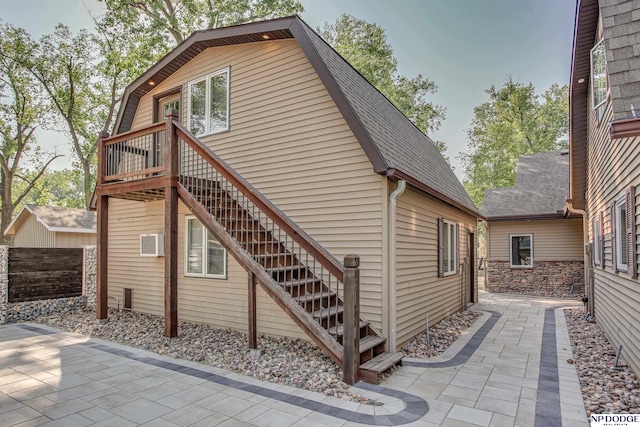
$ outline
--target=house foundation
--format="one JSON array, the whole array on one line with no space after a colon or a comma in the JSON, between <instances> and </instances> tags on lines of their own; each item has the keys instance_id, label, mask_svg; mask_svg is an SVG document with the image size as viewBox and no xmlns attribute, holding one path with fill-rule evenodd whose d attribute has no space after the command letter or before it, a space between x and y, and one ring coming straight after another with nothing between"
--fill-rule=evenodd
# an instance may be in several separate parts
<instances>
[{"instance_id":1,"label":"house foundation","mask_svg":"<svg viewBox=\"0 0 640 427\"><path fill-rule=\"evenodd\" d=\"M559 296L584 295L584 273L582 261L536 261L533 268L511 268L509 261L496 261L488 260L487 265L486 288L488 292L521 294L530 295Z\"/></svg>"}]
</instances>

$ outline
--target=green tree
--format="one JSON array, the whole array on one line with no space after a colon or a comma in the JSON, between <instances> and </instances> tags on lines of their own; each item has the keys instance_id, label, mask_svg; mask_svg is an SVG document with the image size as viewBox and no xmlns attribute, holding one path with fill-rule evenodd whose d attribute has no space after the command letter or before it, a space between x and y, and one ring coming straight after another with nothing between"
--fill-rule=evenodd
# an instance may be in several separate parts
<instances>
[{"instance_id":1,"label":"green tree","mask_svg":"<svg viewBox=\"0 0 640 427\"><path fill-rule=\"evenodd\" d=\"M82 208L86 207L85 197L84 196L83 175L81 170L76 168L62 170L46 171L43 176L23 200L23 204L33 204L47 206L56 206L72 208ZM16 207L18 210L21 206Z\"/></svg>"},{"instance_id":2,"label":"green tree","mask_svg":"<svg viewBox=\"0 0 640 427\"><path fill-rule=\"evenodd\" d=\"M298 0L149 0L145 1L135 0L104 0L111 20L122 22L131 29L154 37L160 33L165 41L164 45L169 48L178 44L193 32L197 30L208 29L245 23L301 13L304 9Z\"/></svg>"},{"instance_id":3,"label":"green tree","mask_svg":"<svg viewBox=\"0 0 640 427\"><path fill-rule=\"evenodd\" d=\"M399 75L397 71L398 62L388 41L384 29L377 24L358 19L351 15L343 14L332 24L325 23L323 29L318 29L319 34L346 60L383 94L407 117L425 134L437 130L445 116L445 108L428 101L429 95L433 94L438 90L436 84L421 75L411 78ZM443 152L446 147L442 144L437 144L438 148Z\"/></svg>"},{"instance_id":4,"label":"green tree","mask_svg":"<svg viewBox=\"0 0 640 427\"><path fill-rule=\"evenodd\" d=\"M515 184L516 168L520 155L568 148L568 87L554 84L541 95L536 95L533 84L525 85L510 79L499 89L493 86L486 91L490 100L474 108L474 116L468 134L467 151L459 156L465 171L463 184L476 204L480 206L484 197L485 190L491 188L511 187Z\"/></svg>"},{"instance_id":5,"label":"green tree","mask_svg":"<svg viewBox=\"0 0 640 427\"><path fill-rule=\"evenodd\" d=\"M0 190L1 216L0 220L1 232L0 242L5 245L8 240L3 233L11 221L15 210L41 180L47 168L58 156L44 153L37 147L36 130L45 123L48 111L48 105L40 95L30 73L14 58L21 57L30 50L29 38L25 32L10 25L0 23Z\"/></svg>"}]
</instances>

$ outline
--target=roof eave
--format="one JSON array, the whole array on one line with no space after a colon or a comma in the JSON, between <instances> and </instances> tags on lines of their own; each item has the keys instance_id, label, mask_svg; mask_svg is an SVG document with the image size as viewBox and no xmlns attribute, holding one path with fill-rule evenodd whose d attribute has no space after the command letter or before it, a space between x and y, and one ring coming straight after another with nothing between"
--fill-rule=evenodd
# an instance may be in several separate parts
<instances>
[{"instance_id":1,"label":"roof eave","mask_svg":"<svg viewBox=\"0 0 640 427\"><path fill-rule=\"evenodd\" d=\"M47 227L50 231L55 232L77 233L96 234L97 234L97 229L91 228L92 229L84 228L83 228L61 227Z\"/></svg>"},{"instance_id":2,"label":"roof eave","mask_svg":"<svg viewBox=\"0 0 640 427\"><path fill-rule=\"evenodd\" d=\"M560 211L553 213L526 214L510 215L503 215L487 216L487 221L491 222L498 221L502 222L511 221L517 221L540 220L545 220L564 219L565 217L564 213L561 209Z\"/></svg>"},{"instance_id":3,"label":"roof eave","mask_svg":"<svg viewBox=\"0 0 640 427\"><path fill-rule=\"evenodd\" d=\"M478 211L465 206L449 197L437 191L411 176L394 168L389 168L386 172L386 177L407 181L412 187L460 210L480 220L486 220L487 218Z\"/></svg>"},{"instance_id":4,"label":"roof eave","mask_svg":"<svg viewBox=\"0 0 640 427\"><path fill-rule=\"evenodd\" d=\"M13 219L4 231L5 236L6 235L15 234L15 230L13 230L13 229L25 211L25 210L32 214L33 214L33 212L29 205L24 205L20 211Z\"/></svg>"},{"instance_id":5,"label":"roof eave","mask_svg":"<svg viewBox=\"0 0 640 427\"><path fill-rule=\"evenodd\" d=\"M598 0L579 0L576 6L570 80L569 105L569 134L570 146L569 150L570 176L569 197L573 199L577 208L583 208L585 203L584 191L586 187L586 159L588 100L588 92L590 72L590 50L593 43L593 34L595 34L599 12Z\"/></svg>"}]
</instances>

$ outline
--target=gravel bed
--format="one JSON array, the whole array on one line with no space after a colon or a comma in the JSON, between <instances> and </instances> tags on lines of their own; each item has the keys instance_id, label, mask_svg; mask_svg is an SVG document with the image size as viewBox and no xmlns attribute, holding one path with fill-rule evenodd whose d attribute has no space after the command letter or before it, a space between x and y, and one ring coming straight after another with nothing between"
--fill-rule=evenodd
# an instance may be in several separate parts
<instances>
[{"instance_id":1,"label":"gravel bed","mask_svg":"<svg viewBox=\"0 0 640 427\"><path fill-rule=\"evenodd\" d=\"M615 362L617 350L606 339L602 330L594 320L585 321L585 310L581 308L564 309L573 352L573 359L569 359L566 363L575 363L579 379L584 402L588 418L593 414L640 414L640 391L638 379L633 371L620 360L619 365L615 367Z\"/></svg>"},{"instance_id":2,"label":"gravel bed","mask_svg":"<svg viewBox=\"0 0 640 427\"><path fill-rule=\"evenodd\" d=\"M426 333L421 334L401 348L407 357L424 358L435 357L444 352L451 344L457 340L461 333L472 325L481 314L473 311L463 311L454 314L443 320L429 327L429 339Z\"/></svg>"},{"instance_id":3,"label":"gravel bed","mask_svg":"<svg viewBox=\"0 0 640 427\"><path fill-rule=\"evenodd\" d=\"M342 380L342 369L311 343L297 339L259 336L258 347L266 351L259 359L250 356L246 334L228 329L217 329L208 325L185 322L179 322L178 337L171 339L164 337L164 321L162 317L109 309L109 322L102 324L95 321L95 311L85 310L38 318L34 321L63 330L88 335L157 353L225 369L259 379L318 392L346 400L372 405L382 405L381 402L347 391L351 387ZM455 314L431 327L431 345L416 343L412 345L415 354L438 354L445 350L457 337L479 314L467 311Z\"/></svg>"}]
</instances>

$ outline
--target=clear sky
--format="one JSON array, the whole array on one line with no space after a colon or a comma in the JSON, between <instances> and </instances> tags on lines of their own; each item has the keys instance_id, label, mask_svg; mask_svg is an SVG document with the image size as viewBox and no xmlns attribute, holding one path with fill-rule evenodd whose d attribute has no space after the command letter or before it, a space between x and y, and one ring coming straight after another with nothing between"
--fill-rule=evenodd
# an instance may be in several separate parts
<instances>
[{"instance_id":1,"label":"clear sky","mask_svg":"<svg viewBox=\"0 0 640 427\"><path fill-rule=\"evenodd\" d=\"M458 176L462 177L462 171L457 159L459 153L466 150L466 132L473 117L473 108L489 99L484 91L492 85L501 86L509 76L526 84L533 83L538 93L543 93L552 83L567 84L569 79L576 0L300 0L306 10L301 17L313 28L320 27L326 22L334 22L339 15L345 12L383 27L398 59L399 72L409 78L421 74L438 84L438 92L432 97L432 101L447 108L446 117L440 129L430 137L447 142L449 156ZM55 25L60 21L75 30L83 27L92 28L92 23L88 10L100 11L98 0L0 0L0 18L5 22L25 28L36 37L53 31ZM62 148L65 139L61 139L55 145Z\"/></svg>"}]
</instances>

